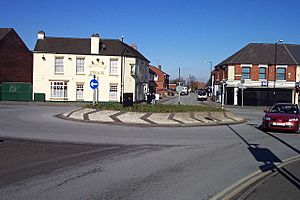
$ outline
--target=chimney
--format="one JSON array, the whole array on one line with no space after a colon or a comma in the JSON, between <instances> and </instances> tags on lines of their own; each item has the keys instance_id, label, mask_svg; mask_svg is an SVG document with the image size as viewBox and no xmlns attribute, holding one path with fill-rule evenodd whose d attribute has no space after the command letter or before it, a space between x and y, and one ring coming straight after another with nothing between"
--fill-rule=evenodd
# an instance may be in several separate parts
<instances>
[{"instance_id":1,"label":"chimney","mask_svg":"<svg viewBox=\"0 0 300 200\"><path fill-rule=\"evenodd\" d=\"M37 35L37 38L40 39L44 39L45 37L45 32L41 31L39 31Z\"/></svg>"},{"instance_id":2,"label":"chimney","mask_svg":"<svg viewBox=\"0 0 300 200\"><path fill-rule=\"evenodd\" d=\"M137 49L137 45L135 44L131 44L131 47L135 49L136 51Z\"/></svg>"},{"instance_id":3,"label":"chimney","mask_svg":"<svg viewBox=\"0 0 300 200\"><path fill-rule=\"evenodd\" d=\"M161 70L161 65L158 65L158 69Z\"/></svg>"},{"instance_id":4,"label":"chimney","mask_svg":"<svg viewBox=\"0 0 300 200\"><path fill-rule=\"evenodd\" d=\"M99 54L99 47L100 41L99 34L92 34L91 37L91 54Z\"/></svg>"}]
</instances>

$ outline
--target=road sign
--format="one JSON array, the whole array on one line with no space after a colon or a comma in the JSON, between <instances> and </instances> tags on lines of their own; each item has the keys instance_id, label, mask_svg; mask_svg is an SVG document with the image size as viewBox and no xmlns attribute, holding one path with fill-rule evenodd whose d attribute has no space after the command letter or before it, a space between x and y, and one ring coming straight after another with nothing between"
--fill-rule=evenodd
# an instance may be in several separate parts
<instances>
[{"instance_id":1,"label":"road sign","mask_svg":"<svg viewBox=\"0 0 300 200\"><path fill-rule=\"evenodd\" d=\"M268 86L268 81L261 81L261 86Z\"/></svg>"},{"instance_id":2,"label":"road sign","mask_svg":"<svg viewBox=\"0 0 300 200\"><path fill-rule=\"evenodd\" d=\"M96 79L92 79L90 82L90 87L93 89L97 89L99 84L97 80Z\"/></svg>"},{"instance_id":3,"label":"road sign","mask_svg":"<svg viewBox=\"0 0 300 200\"><path fill-rule=\"evenodd\" d=\"M176 90L179 94L182 90L182 87L183 86L179 85L176 87Z\"/></svg>"}]
</instances>

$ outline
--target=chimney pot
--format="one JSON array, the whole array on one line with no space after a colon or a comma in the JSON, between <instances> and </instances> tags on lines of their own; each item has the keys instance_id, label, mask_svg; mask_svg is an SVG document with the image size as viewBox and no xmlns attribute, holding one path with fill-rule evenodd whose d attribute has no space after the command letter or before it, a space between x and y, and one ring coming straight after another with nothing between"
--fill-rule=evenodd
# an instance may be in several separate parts
<instances>
[{"instance_id":1,"label":"chimney pot","mask_svg":"<svg viewBox=\"0 0 300 200\"><path fill-rule=\"evenodd\" d=\"M90 36L92 37L100 37L98 33L95 34L95 33Z\"/></svg>"},{"instance_id":2,"label":"chimney pot","mask_svg":"<svg viewBox=\"0 0 300 200\"><path fill-rule=\"evenodd\" d=\"M38 39L44 39L45 37L45 32L43 31L39 31L37 35Z\"/></svg>"},{"instance_id":3,"label":"chimney pot","mask_svg":"<svg viewBox=\"0 0 300 200\"><path fill-rule=\"evenodd\" d=\"M158 65L158 69L161 70L161 65Z\"/></svg>"}]
</instances>

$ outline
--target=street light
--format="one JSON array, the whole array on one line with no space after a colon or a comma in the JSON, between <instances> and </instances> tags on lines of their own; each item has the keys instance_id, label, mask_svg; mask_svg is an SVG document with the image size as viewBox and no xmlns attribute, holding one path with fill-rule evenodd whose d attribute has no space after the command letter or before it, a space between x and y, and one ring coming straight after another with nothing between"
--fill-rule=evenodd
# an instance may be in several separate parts
<instances>
[{"instance_id":1,"label":"street light","mask_svg":"<svg viewBox=\"0 0 300 200\"><path fill-rule=\"evenodd\" d=\"M275 45L275 49L274 62L274 66L275 64L274 69L274 83L273 92L273 96L274 104L276 103L276 99L275 88L276 83L277 69L276 67L277 63L277 49L278 43L282 43L283 41L284 40L280 40L276 42Z\"/></svg>"},{"instance_id":2,"label":"street light","mask_svg":"<svg viewBox=\"0 0 300 200\"><path fill-rule=\"evenodd\" d=\"M124 45L123 40L124 42L124 36L122 36L121 42L122 42L121 57L121 73L120 71L121 80L120 95L120 102L122 105L123 99L123 57L125 52L124 49Z\"/></svg>"},{"instance_id":3,"label":"street light","mask_svg":"<svg viewBox=\"0 0 300 200\"><path fill-rule=\"evenodd\" d=\"M213 94L213 85L212 72L212 65L213 65L212 61L205 61L205 63L210 63L210 74L211 84L210 82L211 86L211 94L213 97L214 92Z\"/></svg>"}]
</instances>

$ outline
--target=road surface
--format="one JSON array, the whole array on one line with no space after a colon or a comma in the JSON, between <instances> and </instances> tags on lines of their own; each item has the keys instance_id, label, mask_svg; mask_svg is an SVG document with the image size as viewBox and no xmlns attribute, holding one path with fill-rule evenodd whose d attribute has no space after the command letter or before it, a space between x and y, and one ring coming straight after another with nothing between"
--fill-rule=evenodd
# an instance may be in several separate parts
<instances>
[{"instance_id":1,"label":"road surface","mask_svg":"<svg viewBox=\"0 0 300 200\"><path fill-rule=\"evenodd\" d=\"M5 141L0 143L0 147L5 150L3 154L14 154L13 150L3 147L8 138L18 138L33 139L39 141L58 142L66 145L66 152L62 154L60 148L54 148L49 142L49 147L32 164L24 157L24 167L21 158L18 158L18 166L14 165L10 167L3 164L0 172L7 178L0 186L1 199L160 199L208 199L228 186L251 173L264 167L265 163L264 156L258 158L258 154L271 153L276 157L275 163L299 155L300 144L299 135L278 133L264 133L254 127L259 124L263 112L257 109L242 109L241 113L250 119L249 123L227 126L215 126L176 128L164 128L154 127L148 128L98 124L81 123L57 119L54 115L74 109L73 107L63 106L7 105L0 105L0 136ZM248 144L254 144L258 149L267 151L254 151ZM35 147L36 150L43 151L43 147ZM48 155L49 159L43 158L44 154ZM25 174L19 178L24 168ZM190 95L185 98L194 98ZM3 163L10 162L5 159ZM32 173L27 172L32 168ZM236 107L235 112L239 112Z\"/></svg>"}]
</instances>

